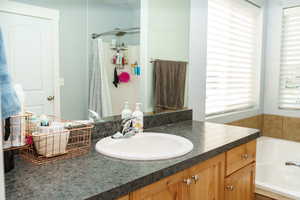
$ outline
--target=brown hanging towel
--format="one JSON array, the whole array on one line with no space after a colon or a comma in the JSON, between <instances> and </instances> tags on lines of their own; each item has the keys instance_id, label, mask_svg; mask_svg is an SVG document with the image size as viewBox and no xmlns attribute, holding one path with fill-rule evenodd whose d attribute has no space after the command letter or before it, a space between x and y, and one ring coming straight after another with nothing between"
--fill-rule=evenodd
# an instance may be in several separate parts
<instances>
[{"instance_id":1,"label":"brown hanging towel","mask_svg":"<svg viewBox=\"0 0 300 200\"><path fill-rule=\"evenodd\" d=\"M183 109L184 105L185 93L186 73L187 67L187 63L185 62L168 61L162 60L156 60L154 63L155 88L155 103L154 112L158 113L159 112L163 112L169 110L174 110Z\"/></svg>"}]
</instances>

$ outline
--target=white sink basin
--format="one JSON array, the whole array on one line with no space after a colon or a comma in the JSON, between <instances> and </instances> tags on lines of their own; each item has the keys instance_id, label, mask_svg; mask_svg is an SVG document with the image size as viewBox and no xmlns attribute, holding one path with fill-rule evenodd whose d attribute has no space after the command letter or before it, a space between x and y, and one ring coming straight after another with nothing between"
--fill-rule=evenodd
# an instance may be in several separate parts
<instances>
[{"instance_id":1,"label":"white sink basin","mask_svg":"<svg viewBox=\"0 0 300 200\"><path fill-rule=\"evenodd\" d=\"M144 160L142 161L151 160L161 160L173 158L177 157L182 156L190 152L193 148L193 144L188 140L184 138L179 136L159 133L155 133L145 132L129 138L123 139L113 139L110 137L105 138L96 143L96 150L100 153L111 157L128 160Z\"/></svg>"}]
</instances>

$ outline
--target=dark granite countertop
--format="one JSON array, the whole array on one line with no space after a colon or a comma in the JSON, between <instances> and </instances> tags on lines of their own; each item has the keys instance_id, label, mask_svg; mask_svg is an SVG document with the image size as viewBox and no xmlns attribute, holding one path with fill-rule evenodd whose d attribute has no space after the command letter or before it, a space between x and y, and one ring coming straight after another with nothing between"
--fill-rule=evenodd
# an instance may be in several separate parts
<instances>
[{"instance_id":1,"label":"dark granite countertop","mask_svg":"<svg viewBox=\"0 0 300 200\"><path fill-rule=\"evenodd\" d=\"M259 137L259 131L254 129L250 129L217 124L192 121L185 121L149 129L146 131L151 131L169 133L179 135L189 139L194 143L194 148L192 152L182 157L163 161L128 161L115 159L104 156L94 151L94 144L91 152L83 156L76 158L60 161L43 166L35 166L17 158L15 169L6 175L6 196L7 200L15 200L19 199L26 200L44 200L48 199L59 200L79 200L88 199L107 200L114 199L121 196L155 182L163 178L190 167L239 145L246 143Z\"/></svg>"}]
</instances>

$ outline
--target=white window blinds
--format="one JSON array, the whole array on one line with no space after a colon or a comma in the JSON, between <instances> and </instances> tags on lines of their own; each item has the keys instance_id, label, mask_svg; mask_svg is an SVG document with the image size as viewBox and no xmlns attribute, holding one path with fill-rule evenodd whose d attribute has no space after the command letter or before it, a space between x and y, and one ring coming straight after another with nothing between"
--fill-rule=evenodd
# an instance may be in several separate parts
<instances>
[{"instance_id":1,"label":"white window blinds","mask_svg":"<svg viewBox=\"0 0 300 200\"><path fill-rule=\"evenodd\" d=\"M246 109L256 106L257 89L256 80L256 76L258 67L258 56L260 33L260 8L257 7L243 0L208 0L208 31L207 64L206 97L206 115L208 116Z\"/></svg>"},{"instance_id":2,"label":"white window blinds","mask_svg":"<svg viewBox=\"0 0 300 200\"><path fill-rule=\"evenodd\" d=\"M281 61L280 80L279 103L279 107L283 109L300 109L300 7L284 9L283 14L282 37L281 44Z\"/></svg>"}]
</instances>

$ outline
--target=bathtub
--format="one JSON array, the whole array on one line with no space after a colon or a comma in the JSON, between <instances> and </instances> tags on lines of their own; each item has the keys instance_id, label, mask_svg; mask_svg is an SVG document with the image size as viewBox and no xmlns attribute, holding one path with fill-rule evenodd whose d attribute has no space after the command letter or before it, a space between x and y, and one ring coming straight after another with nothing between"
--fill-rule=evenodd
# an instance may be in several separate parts
<instances>
[{"instance_id":1,"label":"bathtub","mask_svg":"<svg viewBox=\"0 0 300 200\"><path fill-rule=\"evenodd\" d=\"M300 161L300 143L266 137L262 137L258 139L257 148L257 157L256 180L256 187L263 190L296 200L300 200L300 167L289 166L285 166L285 162L290 161Z\"/></svg>"}]
</instances>

